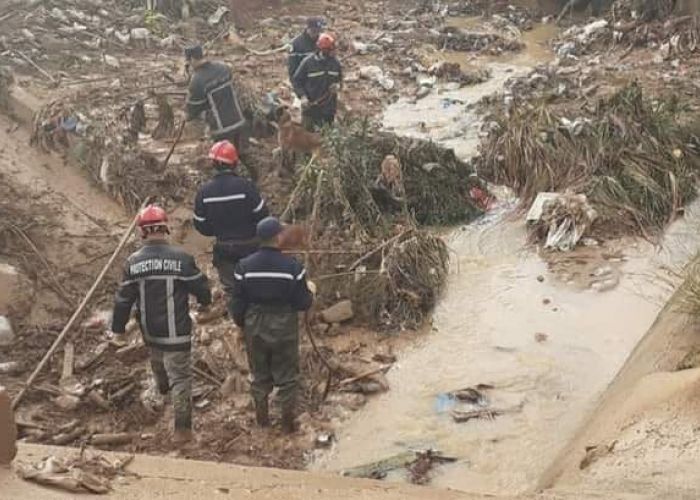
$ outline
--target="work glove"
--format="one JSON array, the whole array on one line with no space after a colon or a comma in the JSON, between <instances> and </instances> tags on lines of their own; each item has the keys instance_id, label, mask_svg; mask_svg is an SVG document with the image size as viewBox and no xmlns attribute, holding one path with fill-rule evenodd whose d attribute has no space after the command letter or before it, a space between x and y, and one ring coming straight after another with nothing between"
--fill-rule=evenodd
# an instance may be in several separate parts
<instances>
[{"instance_id":1,"label":"work glove","mask_svg":"<svg viewBox=\"0 0 700 500\"><path fill-rule=\"evenodd\" d=\"M316 284L312 281L308 280L307 283L307 287L313 296L316 296L317 292L317 288Z\"/></svg>"},{"instance_id":2,"label":"work glove","mask_svg":"<svg viewBox=\"0 0 700 500\"><path fill-rule=\"evenodd\" d=\"M337 94L340 90L340 84L336 83L333 83L329 88L329 92L333 94Z\"/></svg>"},{"instance_id":3,"label":"work glove","mask_svg":"<svg viewBox=\"0 0 700 500\"><path fill-rule=\"evenodd\" d=\"M301 110L302 106L302 101L299 97L295 95L294 98L292 105L292 109L299 110Z\"/></svg>"},{"instance_id":4,"label":"work glove","mask_svg":"<svg viewBox=\"0 0 700 500\"><path fill-rule=\"evenodd\" d=\"M308 108L310 104L310 102L307 96L303 96L300 100L300 106L302 110L304 110Z\"/></svg>"},{"instance_id":5,"label":"work glove","mask_svg":"<svg viewBox=\"0 0 700 500\"><path fill-rule=\"evenodd\" d=\"M124 347L128 345L127 339L125 334L119 334L109 330L105 332L105 337L108 342L118 348Z\"/></svg>"}]
</instances>

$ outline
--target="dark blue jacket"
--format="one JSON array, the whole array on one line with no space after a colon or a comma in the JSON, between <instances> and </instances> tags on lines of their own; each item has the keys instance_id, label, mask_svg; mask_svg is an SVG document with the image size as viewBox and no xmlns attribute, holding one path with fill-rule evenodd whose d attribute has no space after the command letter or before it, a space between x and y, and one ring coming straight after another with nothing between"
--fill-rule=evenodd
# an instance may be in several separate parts
<instances>
[{"instance_id":1,"label":"dark blue jacket","mask_svg":"<svg viewBox=\"0 0 700 500\"><path fill-rule=\"evenodd\" d=\"M242 327L244 323L245 314L250 306L257 305L268 307L272 312L277 308L280 312L301 311L309 309L312 303L312 295L308 288L306 281L306 271L302 264L292 257L284 254L278 249L267 247L263 248L239 261L234 276L236 285L231 303L231 313L236 324Z\"/></svg>"},{"instance_id":2,"label":"dark blue jacket","mask_svg":"<svg viewBox=\"0 0 700 500\"><path fill-rule=\"evenodd\" d=\"M153 240L145 243L143 247L129 257L125 266L123 280L115 298L112 326L112 331L119 334L124 333L134 304L137 304L137 314L144 340L147 345L168 351L182 351L190 349L192 323L189 313L189 295L194 295L200 304L208 306L211 302L211 295L207 278L198 268L193 257L180 248L169 244L164 240Z\"/></svg>"},{"instance_id":3,"label":"dark blue jacket","mask_svg":"<svg viewBox=\"0 0 700 500\"><path fill-rule=\"evenodd\" d=\"M297 70L304 59L316 51L316 40L310 37L306 31L305 31L292 41L290 52L288 58L288 71L290 82L293 82L293 78ZM297 97L301 97L300 93Z\"/></svg>"},{"instance_id":4,"label":"dark blue jacket","mask_svg":"<svg viewBox=\"0 0 700 500\"><path fill-rule=\"evenodd\" d=\"M253 183L229 170L216 173L214 178L201 187L196 196L194 214L194 226L203 236L214 236L219 241L244 241L254 239L258 222L269 215L267 206Z\"/></svg>"},{"instance_id":5,"label":"dark blue jacket","mask_svg":"<svg viewBox=\"0 0 700 500\"><path fill-rule=\"evenodd\" d=\"M331 84L341 84L343 76L341 64L335 56L324 56L318 52L305 58L297 70L293 78L294 90L298 96L307 96L312 108L318 108L324 114L335 115L337 108L337 94L330 91Z\"/></svg>"},{"instance_id":6,"label":"dark blue jacket","mask_svg":"<svg viewBox=\"0 0 700 500\"><path fill-rule=\"evenodd\" d=\"M187 113L188 121L205 117L208 123L213 137L222 137L226 134L238 130L246 124L233 83L231 71L227 65L217 62L206 62L195 71L190 81L187 99Z\"/></svg>"}]
</instances>

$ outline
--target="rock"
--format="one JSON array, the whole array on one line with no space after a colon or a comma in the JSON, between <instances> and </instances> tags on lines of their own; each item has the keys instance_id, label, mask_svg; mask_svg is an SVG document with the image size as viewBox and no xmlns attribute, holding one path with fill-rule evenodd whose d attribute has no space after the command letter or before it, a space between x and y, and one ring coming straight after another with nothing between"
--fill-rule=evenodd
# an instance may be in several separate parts
<instances>
[{"instance_id":1,"label":"rock","mask_svg":"<svg viewBox=\"0 0 700 500\"><path fill-rule=\"evenodd\" d=\"M419 100L423 98L428 96L431 92L431 88L429 87L420 87L415 96L416 100Z\"/></svg>"},{"instance_id":2,"label":"rock","mask_svg":"<svg viewBox=\"0 0 700 500\"><path fill-rule=\"evenodd\" d=\"M359 72L360 78L376 81L384 76L383 70L377 66L365 66L360 68Z\"/></svg>"},{"instance_id":3,"label":"rock","mask_svg":"<svg viewBox=\"0 0 700 500\"><path fill-rule=\"evenodd\" d=\"M540 275L538 276L537 277L537 281L541 283L545 281L545 280L544 276Z\"/></svg>"},{"instance_id":4,"label":"rock","mask_svg":"<svg viewBox=\"0 0 700 500\"><path fill-rule=\"evenodd\" d=\"M535 333L535 338L536 342L541 343L542 343L548 340L548 335L544 333L538 332L539 333Z\"/></svg>"},{"instance_id":5,"label":"rock","mask_svg":"<svg viewBox=\"0 0 700 500\"><path fill-rule=\"evenodd\" d=\"M120 67L120 63L118 59L117 58L110 55L104 55L104 61L106 65L110 67L115 69L119 69Z\"/></svg>"},{"instance_id":6,"label":"rock","mask_svg":"<svg viewBox=\"0 0 700 500\"><path fill-rule=\"evenodd\" d=\"M60 408L65 411L72 411L76 409L80 404L80 398L72 395L64 394L54 399L54 403Z\"/></svg>"},{"instance_id":7,"label":"rock","mask_svg":"<svg viewBox=\"0 0 700 500\"><path fill-rule=\"evenodd\" d=\"M324 322L329 323L340 323L352 319L354 315L352 303L350 300L344 300L324 310L321 314Z\"/></svg>"},{"instance_id":8,"label":"rock","mask_svg":"<svg viewBox=\"0 0 700 500\"><path fill-rule=\"evenodd\" d=\"M4 316L0 316L0 346L8 346L14 343L15 337L13 329L9 320Z\"/></svg>"},{"instance_id":9,"label":"rock","mask_svg":"<svg viewBox=\"0 0 700 500\"><path fill-rule=\"evenodd\" d=\"M14 416L11 406L11 400L7 392L4 387L0 386L0 464L9 464L14 458L17 452L16 443L17 431L15 423Z\"/></svg>"},{"instance_id":10,"label":"rock","mask_svg":"<svg viewBox=\"0 0 700 500\"><path fill-rule=\"evenodd\" d=\"M149 30L145 28L133 28L130 33L131 39L132 40L148 41L151 37L151 34Z\"/></svg>"}]
</instances>

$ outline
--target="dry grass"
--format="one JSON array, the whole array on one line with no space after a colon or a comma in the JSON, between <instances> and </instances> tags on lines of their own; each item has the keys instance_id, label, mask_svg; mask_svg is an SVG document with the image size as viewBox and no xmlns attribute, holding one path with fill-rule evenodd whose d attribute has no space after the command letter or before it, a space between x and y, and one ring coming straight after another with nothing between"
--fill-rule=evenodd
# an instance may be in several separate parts
<instances>
[{"instance_id":1,"label":"dry grass","mask_svg":"<svg viewBox=\"0 0 700 500\"><path fill-rule=\"evenodd\" d=\"M700 162L696 150L691 144L695 139L690 130L680 123L682 109L675 97L653 101L644 97L640 86L632 84L589 109L554 110L543 105L533 107L519 106L509 114L503 113L495 119L499 127L491 133L481 148L482 157L480 173L493 182L510 186L520 194L523 206L529 206L539 192L568 190L585 194L601 216L598 224L627 233L646 235L660 233L695 195ZM580 122L578 126L565 126L566 120Z\"/></svg>"}]
</instances>

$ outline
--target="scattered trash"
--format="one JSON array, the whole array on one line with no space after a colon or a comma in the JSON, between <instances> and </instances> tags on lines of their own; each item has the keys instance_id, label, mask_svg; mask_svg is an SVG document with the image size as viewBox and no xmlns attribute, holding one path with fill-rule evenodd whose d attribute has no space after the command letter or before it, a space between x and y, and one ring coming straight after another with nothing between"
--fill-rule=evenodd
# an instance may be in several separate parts
<instances>
[{"instance_id":1,"label":"scattered trash","mask_svg":"<svg viewBox=\"0 0 700 500\"><path fill-rule=\"evenodd\" d=\"M456 462L456 458L443 456L438 450L424 450L420 451L412 451L404 452L382 460L361 466L348 469L343 471L342 475L348 477L376 479L383 479L391 472L401 469L405 469L409 474L409 479L416 484L426 484L429 480L429 473L436 464L440 464Z\"/></svg>"},{"instance_id":2,"label":"scattered trash","mask_svg":"<svg viewBox=\"0 0 700 500\"><path fill-rule=\"evenodd\" d=\"M111 489L111 482L115 477L130 475L125 470L126 466L133 460L132 456L113 462L101 455L93 455L86 459L83 451L79 456L71 458L58 458L54 456L49 456L34 464L19 463L16 468L20 476L25 480L75 493L82 493L107 494Z\"/></svg>"},{"instance_id":3,"label":"scattered trash","mask_svg":"<svg viewBox=\"0 0 700 500\"><path fill-rule=\"evenodd\" d=\"M385 75L381 68L377 66L365 66L359 69L359 75L361 78L373 81L379 84L383 89L388 91L393 89L395 85L395 81Z\"/></svg>"},{"instance_id":4,"label":"scattered trash","mask_svg":"<svg viewBox=\"0 0 700 500\"><path fill-rule=\"evenodd\" d=\"M318 435L315 440L315 446L318 448L327 448L331 446L335 440L335 435L332 433L325 432Z\"/></svg>"},{"instance_id":5,"label":"scattered trash","mask_svg":"<svg viewBox=\"0 0 700 500\"><path fill-rule=\"evenodd\" d=\"M428 450L416 452L416 457L414 461L407 466L411 483L415 484L424 485L429 483L431 479L430 474L435 465L438 465L448 463L453 463L457 461L457 459L453 457L446 457L434 450L430 449Z\"/></svg>"},{"instance_id":6,"label":"scattered trash","mask_svg":"<svg viewBox=\"0 0 700 500\"><path fill-rule=\"evenodd\" d=\"M591 226L597 217L597 213L588 203L585 195L569 193L560 194L556 193L539 193L527 215L527 221L534 224L536 233L542 233L546 230L545 248L554 248L561 251L569 251L573 249Z\"/></svg>"},{"instance_id":7,"label":"scattered trash","mask_svg":"<svg viewBox=\"0 0 700 500\"><path fill-rule=\"evenodd\" d=\"M488 408L473 410L462 410L454 409L451 413L453 420L457 423L463 423L475 419L482 419L493 420L498 416L509 414L519 413L522 409L524 405L522 403L513 407L500 409L492 408Z\"/></svg>"}]
</instances>

